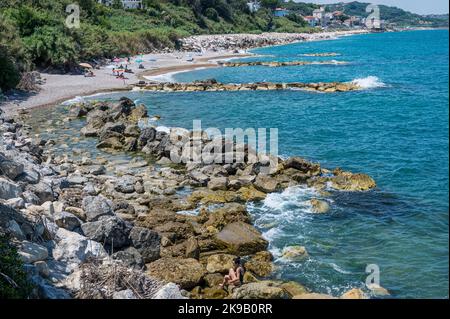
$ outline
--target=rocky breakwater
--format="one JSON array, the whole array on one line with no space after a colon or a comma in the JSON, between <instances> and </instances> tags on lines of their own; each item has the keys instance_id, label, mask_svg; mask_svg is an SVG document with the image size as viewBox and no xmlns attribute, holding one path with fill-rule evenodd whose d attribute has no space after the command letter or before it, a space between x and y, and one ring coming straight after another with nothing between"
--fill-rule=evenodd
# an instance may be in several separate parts
<instances>
[{"instance_id":1,"label":"rocky breakwater","mask_svg":"<svg viewBox=\"0 0 450 319\"><path fill-rule=\"evenodd\" d=\"M294 66L317 65L345 65L349 62L332 60L333 61L296 61L278 62L274 61L270 62L259 61L245 62L230 62L218 63L224 67L244 67L255 66L278 67Z\"/></svg>"},{"instance_id":2,"label":"rocky breakwater","mask_svg":"<svg viewBox=\"0 0 450 319\"><path fill-rule=\"evenodd\" d=\"M147 112L143 105L136 106L130 99L123 98L115 103L94 102L74 106L72 110L74 117L86 118L86 126L81 130L84 135L98 138L97 147L109 152L138 152L151 158L156 165L130 163L129 167L111 175L102 171L83 180L76 180L79 188L71 213L77 212L79 220L83 217L81 228L84 234L97 243L103 243L107 251L116 246L115 257L124 260L134 266L143 267L149 276L163 282L172 282L188 292L189 298L290 298L307 293L307 289L297 283L265 280L274 270L273 258L267 250L268 243L252 225L246 206L248 202L263 200L269 193L281 191L288 187L302 185L313 186L324 190L329 188L348 191L368 191L377 185L368 175L350 173L338 169L333 172L323 168L318 164L296 157L285 160L257 154L248 146L242 147L223 138L211 138L204 132L195 132L180 128L153 127L146 125ZM244 285L227 293L217 287L237 256L245 257L247 270L244 281ZM231 161L224 161L229 151L234 154ZM79 171L90 171L90 163ZM197 142L201 142L201 148L192 148ZM89 191L89 196L82 199L83 192ZM73 179L75 173L70 173L69 180Z\"/></svg>"},{"instance_id":3,"label":"rocky breakwater","mask_svg":"<svg viewBox=\"0 0 450 319\"><path fill-rule=\"evenodd\" d=\"M346 32L329 32L327 33L317 33L313 34L303 33L273 33L251 34L237 34L215 35L204 35L187 37L181 40L181 46L182 50L191 52L216 51L221 51L244 50L248 49L268 46L281 45L304 41L323 40L332 39L345 33Z\"/></svg>"},{"instance_id":4,"label":"rocky breakwater","mask_svg":"<svg viewBox=\"0 0 450 319\"><path fill-rule=\"evenodd\" d=\"M279 83L263 82L244 84L222 84L213 79L212 80L200 81L196 81L192 83L152 83L140 85L136 85L136 88L149 91L166 92L207 92L230 91L263 91L286 90L303 90L324 93L346 92L360 90L363 88L353 83L343 82L331 82L309 83Z\"/></svg>"}]
</instances>

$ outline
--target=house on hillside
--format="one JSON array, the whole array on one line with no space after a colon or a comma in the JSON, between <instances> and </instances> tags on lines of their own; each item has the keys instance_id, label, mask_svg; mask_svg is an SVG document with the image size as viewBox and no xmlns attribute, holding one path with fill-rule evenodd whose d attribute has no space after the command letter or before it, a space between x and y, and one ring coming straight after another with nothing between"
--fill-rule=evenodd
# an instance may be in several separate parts
<instances>
[{"instance_id":1,"label":"house on hillside","mask_svg":"<svg viewBox=\"0 0 450 319\"><path fill-rule=\"evenodd\" d=\"M303 19L307 22L310 27L315 27L319 25L320 21L316 18L313 16L304 16Z\"/></svg>"},{"instance_id":2,"label":"house on hillside","mask_svg":"<svg viewBox=\"0 0 450 319\"><path fill-rule=\"evenodd\" d=\"M141 0L121 0L123 8L126 9L142 9L144 8L143 1ZM107 6L112 6L114 2L114 0L98 0L98 3L100 3Z\"/></svg>"},{"instance_id":3,"label":"house on hillside","mask_svg":"<svg viewBox=\"0 0 450 319\"><path fill-rule=\"evenodd\" d=\"M288 9L282 8L276 8L274 11L274 16L279 17L283 17L287 16L290 12Z\"/></svg>"}]
</instances>

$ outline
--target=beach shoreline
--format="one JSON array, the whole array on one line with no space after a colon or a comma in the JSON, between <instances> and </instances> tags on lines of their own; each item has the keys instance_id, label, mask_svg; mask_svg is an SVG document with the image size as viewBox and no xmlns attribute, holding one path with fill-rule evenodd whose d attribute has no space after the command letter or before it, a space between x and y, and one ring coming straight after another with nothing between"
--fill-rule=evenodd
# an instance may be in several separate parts
<instances>
[{"instance_id":1,"label":"beach shoreline","mask_svg":"<svg viewBox=\"0 0 450 319\"><path fill-rule=\"evenodd\" d=\"M366 33L360 30L355 31L333 32L325 32L313 34L263 34L257 38L260 42L255 41L253 46L248 47L248 36L254 39L255 35L240 34L234 35L204 35L187 38L198 40L197 50L191 51L185 50L159 54L148 54L143 56L145 69L141 70L137 69L137 65L132 65L136 72L132 74L127 74L128 80L119 80L112 74L112 70L104 67L94 71L96 76L92 78L86 78L82 75L56 74L40 74L45 81L38 93L18 93L7 96L7 100L0 105L3 111L9 114L13 114L21 110L53 106L74 98L103 93L107 93L131 90L133 84L143 81L158 82L158 78L199 69L220 67L217 61L253 56L247 50L265 47L270 47L308 41L316 41L333 40L340 37ZM243 51L237 51L236 45L228 49L220 48L221 44L213 43L218 40L222 41L231 37L235 37L244 42L241 46ZM206 50L198 47L205 42ZM275 35L281 38L273 41ZM266 39L268 35L272 37L270 41Z\"/></svg>"}]
</instances>

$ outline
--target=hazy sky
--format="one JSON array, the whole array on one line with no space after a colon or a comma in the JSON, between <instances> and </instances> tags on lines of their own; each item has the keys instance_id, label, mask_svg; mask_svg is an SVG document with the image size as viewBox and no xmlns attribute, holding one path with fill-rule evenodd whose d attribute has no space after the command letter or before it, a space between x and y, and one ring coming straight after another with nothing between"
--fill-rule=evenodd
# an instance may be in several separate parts
<instances>
[{"instance_id":1,"label":"hazy sky","mask_svg":"<svg viewBox=\"0 0 450 319\"><path fill-rule=\"evenodd\" d=\"M449 13L449 4L448 0L358 0L361 2L368 2L376 4L383 4L391 6L395 6L415 13L424 14L438 13L439 14L445 13ZM296 1L299 2L309 2L325 4L327 3L348 2L352 1L336 0L308 0L306 1Z\"/></svg>"}]
</instances>

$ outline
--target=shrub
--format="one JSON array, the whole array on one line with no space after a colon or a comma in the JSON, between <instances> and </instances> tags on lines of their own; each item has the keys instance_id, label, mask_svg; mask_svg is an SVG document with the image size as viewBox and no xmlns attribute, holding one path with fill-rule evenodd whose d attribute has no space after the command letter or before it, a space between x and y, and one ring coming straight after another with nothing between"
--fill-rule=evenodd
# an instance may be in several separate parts
<instances>
[{"instance_id":1,"label":"shrub","mask_svg":"<svg viewBox=\"0 0 450 319\"><path fill-rule=\"evenodd\" d=\"M23 299L28 298L32 290L32 286L28 279L23 267L23 264L19 258L16 248L10 243L9 238L0 234L0 299Z\"/></svg>"}]
</instances>

